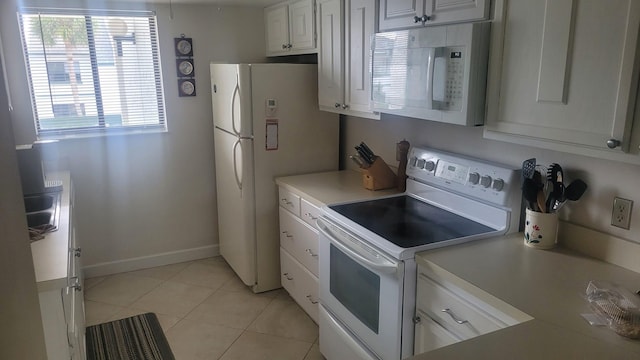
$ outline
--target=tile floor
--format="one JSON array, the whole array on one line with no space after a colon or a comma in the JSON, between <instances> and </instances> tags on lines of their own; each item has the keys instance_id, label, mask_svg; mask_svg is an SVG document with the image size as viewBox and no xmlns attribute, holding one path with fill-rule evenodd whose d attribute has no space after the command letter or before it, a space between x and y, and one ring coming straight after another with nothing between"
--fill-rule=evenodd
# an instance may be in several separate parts
<instances>
[{"instance_id":1,"label":"tile floor","mask_svg":"<svg viewBox=\"0 0 640 360\"><path fill-rule=\"evenodd\" d=\"M324 359L318 350L318 327L311 319L289 296L285 290L281 289L259 294L255 294L245 286L221 257L207 259L94 278L85 279L85 301L87 326L148 312L156 313L177 360L220 359L224 360L239 359L245 360L262 359L303 360Z\"/></svg>"}]
</instances>

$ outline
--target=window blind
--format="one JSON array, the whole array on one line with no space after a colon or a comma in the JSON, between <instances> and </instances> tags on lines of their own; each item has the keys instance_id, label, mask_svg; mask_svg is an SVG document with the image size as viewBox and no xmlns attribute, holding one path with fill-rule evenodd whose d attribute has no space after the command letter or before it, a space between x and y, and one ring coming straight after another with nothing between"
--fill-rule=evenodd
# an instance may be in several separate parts
<instances>
[{"instance_id":1,"label":"window blind","mask_svg":"<svg viewBox=\"0 0 640 360\"><path fill-rule=\"evenodd\" d=\"M166 129L166 123L155 13L149 12L122 12L55 9L24 9L19 12L22 39L37 133L43 136L94 135L147 130L154 131Z\"/></svg>"}]
</instances>

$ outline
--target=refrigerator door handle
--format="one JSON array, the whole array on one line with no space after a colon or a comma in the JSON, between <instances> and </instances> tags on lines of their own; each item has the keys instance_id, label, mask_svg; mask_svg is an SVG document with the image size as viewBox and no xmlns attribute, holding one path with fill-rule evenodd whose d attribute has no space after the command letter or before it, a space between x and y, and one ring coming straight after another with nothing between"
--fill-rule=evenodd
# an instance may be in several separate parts
<instances>
[{"instance_id":1,"label":"refrigerator door handle","mask_svg":"<svg viewBox=\"0 0 640 360\"><path fill-rule=\"evenodd\" d=\"M235 134L239 136L240 136L240 132L238 131L236 127L235 114L235 105L236 97L238 96L239 92L239 79L237 75L236 80L236 84L232 95L231 104L231 118L232 128Z\"/></svg>"},{"instance_id":2,"label":"refrigerator door handle","mask_svg":"<svg viewBox=\"0 0 640 360\"><path fill-rule=\"evenodd\" d=\"M237 186L241 193L242 195L242 178L238 173L237 160L236 153L239 145L241 149L241 140L239 137L235 142L233 146L233 152L232 150L233 158L233 164L234 174Z\"/></svg>"}]
</instances>

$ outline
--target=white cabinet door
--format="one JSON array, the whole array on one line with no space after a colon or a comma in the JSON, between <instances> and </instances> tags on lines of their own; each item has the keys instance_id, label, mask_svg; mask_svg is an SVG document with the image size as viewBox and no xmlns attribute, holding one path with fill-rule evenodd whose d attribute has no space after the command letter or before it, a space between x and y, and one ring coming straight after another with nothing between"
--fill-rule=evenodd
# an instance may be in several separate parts
<instances>
[{"instance_id":1,"label":"white cabinet door","mask_svg":"<svg viewBox=\"0 0 640 360\"><path fill-rule=\"evenodd\" d=\"M267 55L277 54L288 51L289 37L289 20L288 7L285 5L266 9L265 10L266 43Z\"/></svg>"},{"instance_id":2,"label":"white cabinet door","mask_svg":"<svg viewBox=\"0 0 640 360\"><path fill-rule=\"evenodd\" d=\"M426 0L425 9L425 13L430 19L425 25L433 25L458 22L475 21L486 19L489 17L490 6L490 0Z\"/></svg>"},{"instance_id":3,"label":"white cabinet door","mask_svg":"<svg viewBox=\"0 0 640 360\"><path fill-rule=\"evenodd\" d=\"M375 33L376 27L376 0L351 0L347 2L346 12L345 61L345 103L350 111L356 111L366 113L372 113L369 106L371 95L371 74L369 70L369 65L371 45L371 41L370 37Z\"/></svg>"},{"instance_id":4,"label":"white cabinet door","mask_svg":"<svg viewBox=\"0 0 640 360\"><path fill-rule=\"evenodd\" d=\"M318 0L318 30L319 34L318 63L318 84L319 104L321 108L331 108L335 109L342 106L344 99L344 81L343 58L343 23L342 0Z\"/></svg>"},{"instance_id":5,"label":"white cabinet door","mask_svg":"<svg viewBox=\"0 0 640 360\"><path fill-rule=\"evenodd\" d=\"M489 18L490 10L490 0L380 0L380 31L405 28L437 25L453 23L484 20ZM416 22L416 17L422 19Z\"/></svg>"},{"instance_id":6,"label":"white cabinet door","mask_svg":"<svg viewBox=\"0 0 640 360\"><path fill-rule=\"evenodd\" d=\"M312 0L303 0L289 5L289 30L291 49L296 50L311 49L315 48L314 15L314 8Z\"/></svg>"},{"instance_id":7,"label":"white cabinet door","mask_svg":"<svg viewBox=\"0 0 640 360\"><path fill-rule=\"evenodd\" d=\"M394 29L422 26L421 22L415 23L414 20L415 17L422 17L425 13L425 0L380 0L379 10L380 21L379 25L380 31L386 31Z\"/></svg>"},{"instance_id":8,"label":"white cabinet door","mask_svg":"<svg viewBox=\"0 0 640 360\"><path fill-rule=\"evenodd\" d=\"M503 29L492 34L492 76L490 81L487 123L485 127L485 137L535 146L608 158L628 149L638 83L638 68L636 52L640 22L640 2L633 0L600 1L592 0L575 1L569 0L551 1L510 0L507 5L500 2L501 13L496 25L501 24ZM616 146L614 150L608 150L608 143Z\"/></svg>"}]
</instances>

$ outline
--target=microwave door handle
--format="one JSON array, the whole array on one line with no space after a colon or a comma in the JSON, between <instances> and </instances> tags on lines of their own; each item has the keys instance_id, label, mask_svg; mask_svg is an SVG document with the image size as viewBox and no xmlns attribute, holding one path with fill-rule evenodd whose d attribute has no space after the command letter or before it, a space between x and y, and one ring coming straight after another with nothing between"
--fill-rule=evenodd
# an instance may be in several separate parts
<instances>
[{"instance_id":1,"label":"microwave door handle","mask_svg":"<svg viewBox=\"0 0 640 360\"><path fill-rule=\"evenodd\" d=\"M427 109L433 109L433 96L434 78L435 58L436 48L432 47L428 48L427 75L426 104Z\"/></svg>"},{"instance_id":2,"label":"microwave door handle","mask_svg":"<svg viewBox=\"0 0 640 360\"><path fill-rule=\"evenodd\" d=\"M398 265L389 261L383 259L383 261L369 259L366 255L362 254L355 249L350 248L341 241L339 235L333 233L321 219L317 219L317 224L320 232L322 232L329 239L331 243L352 259L364 266L386 274L392 274L396 272L398 268Z\"/></svg>"}]
</instances>

